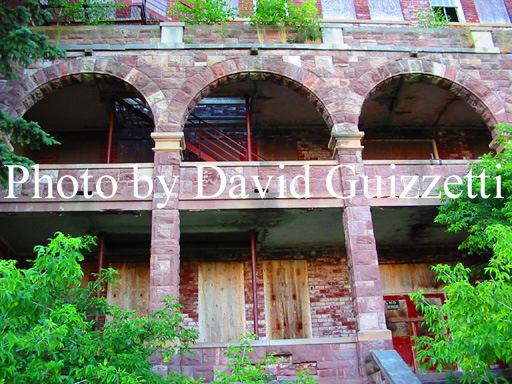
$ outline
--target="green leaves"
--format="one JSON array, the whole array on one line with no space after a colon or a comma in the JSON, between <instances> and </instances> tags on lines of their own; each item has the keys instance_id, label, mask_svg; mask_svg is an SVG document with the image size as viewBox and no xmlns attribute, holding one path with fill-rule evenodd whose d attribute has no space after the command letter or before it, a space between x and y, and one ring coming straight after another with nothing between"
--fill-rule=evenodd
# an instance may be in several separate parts
<instances>
[{"instance_id":1,"label":"green leaves","mask_svg":"<svg viewBox=\"0 0 512 384\"><path fill-rule=\"evenodd\" d=\"M176 17L180 20L189 24L205 24L209 25L220 24L224 24L234 19L238 14L237 9L232 7L224 0L194 0L184 1L178 0L174 2L169 10L169 15Z\"/></svg>"},{"instance_id":2,"label":"green leaves","mask_svg":"<svg viewBox=\"0 0 512 384\"><path fill-rule=\"evenodd\" d=\"M65 52L53 45L48 43L48 37L31 31L28 27L29 24L40 25L47 21L51 16L40 7L39 3L34 0L27 0L24 6L13 8L5 6L0 6L0 72L10 78L16 79L17 76L13 69L13 65L27 66L40 59L54 59L65 56Z\"/></svg>"},{"instance_id":3,"label":"green leaves","mask_svg":"<svg viewBox=\"0 0 512 384\"><path fill-rule=\"evenodd\" d=\"M249 341L256 339L256 335L246 335L241 337L239 345L232 345L223 353L229 361L226 371L222 371L216 370L216 380L212 383L239 383L249 384L251 383L260 384L273 380L267 369L269 365L275 362L271 355L265 355L260 363L253 363L248 355L254 351Z\"/></svg>"},{"instance_id":4,"label":"green leaves","mask_svg":"<svg viewBox=\"0 0 512 384\"><path fill-rule=\"evenodd\" d=\"M37 257L30 268L24 270L16 268L16 262L11 260L0 260L0 360L0 382L13 383L111 383L133 384L188 383L194 382L176 374L164 379L152 372L148 357L156 353L161 353L168 359L174 355L184 353L197 336L196 332L184 328L181 324L181 314L175 298L167 298L164 308L142 318L133 318L133 314L109 305L104 297L97 297L97 290L103 290L106 285L115 283L115 271L111 269L103 270L101 275L85 287L80 286L83 275L79 262L83 260L83 252L95 245L95 239L89 236L74 238L58 232L47 246L36 246ZM97 324L93 319L110 317L110 322Z\"/></svg>"},{"instance_id":5,"label":"green leaves","mask_svg":"<svg viewBox=\"0 0 512 384\"><path fill-rule=\"evenodd\" d=\"M485 179L485 184L479 179L473 179L473 190L479 194L473 198L468 191L471 186L466 178L460 189L462 193L459 198L451 200L445 199L446 205L440 207L436 222L446 224L451 232L465 231L469 234L460 247L474 254L491 256L486 267L480 273L477 268L468 268L459 263L455 266L439 265L433 267L438 279L447 285L443 288L447 299L441 308L429 304L421 291L410 295L425 318L425 323L433 336L423 336L415 339L418 358L424 363L424 367L435 367L439 370L459 368L463 371L462 381L466 383L499 382L488 367L500 361L508 365L512 362L512 270L512 151L510 139L504 136L500 141L506 150L496 155L484 155L479 163L470 166L474 176L484 171L491 177ZM502 198L483 198L481 192L495 196L497 189L501 189ZM511 132L509 126L496 126L507 134Z\"/></svg>"},{"instance_id":6,"label":"green leaves","mask_svg":"<svg viewBox=\"0 0 512 384\"><path fill-rule=\"evenodd\" d=\"M461 244L461 248L467 249L471 253L490 252L491 246L485 233L486 228L497 223L512 227L512 141L503 139L502 143L505 149L504 151L495 155L489 154L482 156L480 163L470 164L470 168L474 176L481 175L484 170L487 177L482 185L480 178L473 177L470 183L465 177L459 189L462 193L460 197L451 200L444 196L445 204L439 208L439 213L435 220L436 222L447 225L448 231L452 232L467 231L468 235L467 239ZM499 190L502 198L495 198ZM469 190L472 190L476 197L470 195ZM485 195L489 195L492 197L484 198L481 192ZM503 125L496 128L507 129Z\"/></svg>"},{"instance_id":7,"label":"green leaves","mask_svg":"<svg viewBox=\"0 0 512 384\"><path fill-rule=\"evenodd\" d=\"M227 364L227 369L223 371L217 370L215 372L216 379L211 383L228 384L226 383L247 384L262 384L273 380L270 370L270 366L278 361L273 354L268 354L262 357L258 363L253 362L250 355L254 353L255 351L251 344L251 340L257 339L257 335L242 335L238 345L230 345L227 350L222 351L229 361ZM297 372L297 378L290 382L298 384L313 384L317 382L316 378L312 377L307 377L308 371Z\"/></svg>"},{"instance_id":8,"label":"green leaves","mask_svg":"<svg viewBox=\"0 0 512 384\"><path fill-rule=\"evenodd\" d=\"M125 7L126 6L115 0L103 0L99 1L91 0L50 0L50 5L59 10L57 16L58 22L69 23L77 22L89 25L107 24L112 22L116 17L116 11Z\"/></svg>"},{"instance_id":9,"label":"green leaves","mask_svg":"<svg viewBox=\"0 0 512 384\"><path fill-rule=\"evenodd\" d=\"M415 15L416 18L420 27L425 28L447 28L450 21L449 19L445 14L443 8L441 7L432 8L428 7L428 8L418 12Z\"/></svg>"}]
</instances>

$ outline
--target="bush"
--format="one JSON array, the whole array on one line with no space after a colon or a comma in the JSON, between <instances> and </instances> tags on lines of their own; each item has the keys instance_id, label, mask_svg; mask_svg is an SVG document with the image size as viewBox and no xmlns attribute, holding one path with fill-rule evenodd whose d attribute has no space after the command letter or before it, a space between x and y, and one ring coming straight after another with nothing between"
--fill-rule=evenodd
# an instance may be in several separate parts
<instances>
[{"instance_id":1,"label":"bush","mask_svg":"<svg viewBox=\"0 0 512 384\"><path fill-rule=\"evenodd\" d=\"M418 21L419 26L423 28L446 28L450 20L445 14L442 8L433 9L429 7L429 8L423 10L416 13L416 17Z\"/></svg>"},{"instance_id":2,"label":"bush","mask_svg":"<svg viewBox=\"0 0 512 384\"><path fill-rule=\"evenodd\" d=\"M236 8L232 8L225 0L191 0L184 2L180 0L176 0L169 10L169 14L188 24L205 24L209 25L218 24L224 24L234 19L237 14Z\"/></svg>"},{"instance_id":3,"label":"bush","mask_svg":"<svg viewBox=\"0 0 512 384\"><path fill-rule=\"evenodd\" d=\"M252 362L249 354L255 351L250 341L256 339L257 335L243 335L240 339L239 345L231 345L223 353L229 361L227 365L227 371L222 371L216 370L216 379L211 383L225 384L229 383L246 384L262 384L273 380L272 375L269 369L271 365L276 363L277 359L271 354L265 355L259 363ZM307 377L308 371L302 371L297 374L297 378L292 382L296 384L315 384L317 380L311 377Z\"/></svg>"},{"instance_id":4,"label":"bush","mask_svg":"<svg viewBox=\"0 0 512 384\"><path fill-rule=\"evenodd\" d=\"M132 313L109 305L103 297L97 298L97 290L104 290L107 283L115 283L115 270L106 268L95 281L82 288L83 272L79 263L84 258L82 253L95 243L94 238L87 236L75 238L58 233L48 246L36 246L37 257L29 269L19 269L14 260L0 260L0 332L2 336L0 343L0 383L43 383L47 384L88 383L150 383L191 382L177 373L164 379L152 372L148 357L156 353L161 353L167 361L174 355L186 352L189 346L197 337L197 332L182 328L180 308L173 298L168 298L163 309L154 312L146 317L134 318ZM109 322L98 322L93 319L111 317Z\"/></svg>"}]
</instances>

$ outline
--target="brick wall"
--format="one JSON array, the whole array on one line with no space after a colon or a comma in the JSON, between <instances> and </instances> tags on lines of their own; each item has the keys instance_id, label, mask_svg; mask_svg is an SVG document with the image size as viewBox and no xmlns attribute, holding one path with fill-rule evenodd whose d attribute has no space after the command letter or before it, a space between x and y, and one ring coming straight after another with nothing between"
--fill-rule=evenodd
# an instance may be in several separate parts
<instances>
[{"instance_id":1,"label":"brick wall","mask_svg":"<svg viewBox=\"0 0 512 384\"><path fill-rule=\"evenodd\" d=\"M368 0L354 0L354 4L356 12L357 19L366 20L371 20L370 13L368 4Z\"/></svg>"},{"instance_id":2,"label":"brick wall","mask_svg":"<svg viewBox=\"0 0 512 384\"><path fill-rule=\"evenodd\" d=\"M310 297L312 332L313 337L323 338L348 336L355 333L355 321L352 308L348 270L345 257L339 249L321 249L309 251L286 251L266 252L258 254L257 271L257 289L259 309L258 328L261 337L266 337L265 309L265 302L263 280L263 266L261 260L268 259L308 259L308 274ZM253 311L251 265L247 254L234 252L227 252L211 254L183 251L180 272L181 279L180 284L181 302L187 325L192 329L198 329L198 266L200 261L244 261L244 274L246 313L246 333L253 333Z\"/></svg>"},{"instance_id":3,"label":"brick wall","mask_svg":"<svg viewBox=\"0 0 512 384\"><path fill-rule=\"evenodd\" d=\"M464 12L466 20L466 22L478 23L480 21L478 15L475 4L474 0L461 0L462 5Z\"/></svg>"}]
</instances>

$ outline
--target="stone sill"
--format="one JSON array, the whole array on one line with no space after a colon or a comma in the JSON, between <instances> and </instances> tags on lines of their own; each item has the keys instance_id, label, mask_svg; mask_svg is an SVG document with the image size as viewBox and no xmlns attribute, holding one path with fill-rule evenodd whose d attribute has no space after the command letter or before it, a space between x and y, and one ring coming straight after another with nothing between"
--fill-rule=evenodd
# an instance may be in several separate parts
<instances>
[{"instance_id":1,"label":"stone sill","mask_svg":"<svg viewBox=\"0 0 512 384\"><path fill-rule=\"evenodd\" d=\"M251 345L254 347L281 346L286 345L306 345L329 344L348 344L357 342L357 336L353 336L330 338L321 338L299 339L271 340L255 340L251 341ZM238 345L238 342L199 342L190 347L191 349L214 348L224 348L233 345Z\"/></svg>"},{"instance_id":2,"label":"stone sill","mask_svg":"<svg viewBox=\"0 0 512 384\"><path fill-rule=\"evenodd\" d=\"M137 44L115 45L103 44L81 45L59 45L59 48L68 51L84 51L88 50L97 51L118 51L141 50L190 50L249 49L253 48L273 50L318 50L349 51L370 51L430 53L457 53L480 54L497 54L501 53L499 48L488 49L482 48L434 47L390 46L350 46L346 44L270 44L261 43L233 44L196 44L171 43L167 44Z\"/></svg>"}]
</instances>

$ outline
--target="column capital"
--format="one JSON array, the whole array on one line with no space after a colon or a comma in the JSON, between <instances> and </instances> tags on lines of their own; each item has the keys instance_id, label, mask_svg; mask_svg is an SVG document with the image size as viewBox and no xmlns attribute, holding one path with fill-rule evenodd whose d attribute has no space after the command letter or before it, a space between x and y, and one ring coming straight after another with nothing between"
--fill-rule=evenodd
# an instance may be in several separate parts
<instances>
[{"instance_id":1,"label":"column capital","mask_svg":"<svg viewBox=\"0 0 512 384\"><path fill-rule=\"evenodd\" d=\"M152 132L151 136L155 142L155 146L153 149L154 152L181 152L185 147L184 136L183 132Z\"/></svg>"},{"instance_id":2,"label":"column capital","mask_svg":"<svg viewBox=\"0 0 512 384\"><path fill-rule=\"evenodd\" d=\"M334 131L331 135L329 146L332 151L349 150L361 150L364 148L361 144L361 141L364 136L364 132L360 131Z\"/></svg>"}]
</instances>

